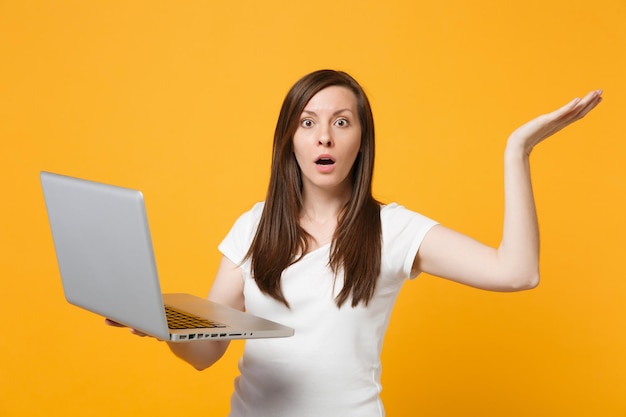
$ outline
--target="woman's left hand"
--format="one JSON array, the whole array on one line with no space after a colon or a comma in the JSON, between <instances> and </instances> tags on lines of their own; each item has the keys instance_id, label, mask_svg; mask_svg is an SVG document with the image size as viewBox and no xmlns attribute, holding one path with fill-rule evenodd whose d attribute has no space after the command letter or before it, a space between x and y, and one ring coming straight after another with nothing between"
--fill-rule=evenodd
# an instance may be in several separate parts
<instances>
[{"instance_id":1,"label":"woman's left hand","mask_svg":"<svg viewBox=\"0 0 626 417\"><path fill-rule=\"evenodd\" d=\"M602 100L602 90L596 90L589 92L583 99L577 98L564 106L552 112L540 116L523 125L514 131L510 136L508 141L507 148L514 151L520 151L528 155L537 144L569 125L582 118L599 104Z\"/></svg>"}]
</instances>

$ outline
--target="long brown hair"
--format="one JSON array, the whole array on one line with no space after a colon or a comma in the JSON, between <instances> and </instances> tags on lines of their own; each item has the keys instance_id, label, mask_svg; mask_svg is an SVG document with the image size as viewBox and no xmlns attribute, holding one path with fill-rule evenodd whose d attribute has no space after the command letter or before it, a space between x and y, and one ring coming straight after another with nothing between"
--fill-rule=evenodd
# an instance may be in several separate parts
<instances>
[{"instance_id":1,"label":"long brown hair","mask_svg":"<svg viewBox=\"0 0 626 417\"><path fill-rule=\"evenodd\" d=\"M372 197L372 182L375 150L374 141L374 122L368 98L360 85L349 75L344 72L331 70L319 70L303 77L290 89L282 105L274 136L271 175L265 204L257 231L246 257L251 259L252 274L258 286L262 292L289 306L282 290L280 281L283 270L299 260L307 253L310 235L299 225L299 216L303 205L301 172L294 155L293 137L298 127L301 114L309 100L320 91L331 86L341 86L349 89L356 95L358 114L362 133L360 151L352 169L353 185L351 196L340 215L332 241L329 264L335 275L342 269L344 274L343 288L335 299L338 308L350 297L353 308L362 302L366 306L373 295L380 271L381 257L381 237L380 204Z\"/></svg>"}]
</instances>

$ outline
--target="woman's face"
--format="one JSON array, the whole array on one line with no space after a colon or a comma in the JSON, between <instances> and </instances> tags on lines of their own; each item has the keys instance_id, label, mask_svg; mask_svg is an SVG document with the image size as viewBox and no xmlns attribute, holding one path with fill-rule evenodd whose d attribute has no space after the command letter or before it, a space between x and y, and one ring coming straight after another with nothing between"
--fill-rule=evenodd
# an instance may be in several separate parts
<instances>
[{"instance_id":1,"label":"woman's face","mask_svg":"<svg viewBox=\"0 0 626 417\"><path fill-rule=\"evenodd\" d=\"M300 117L300 124L293 137L293 145L295 157L302 173L303 191L313 188L317 188L335 193L350 192L352 186L350 173L360 150L361 140L361 129L357 106L357 100L353 92L346 87L336 86L331 86L320 91L312 97L305 107Z\"/></svg>"}]
</instances>

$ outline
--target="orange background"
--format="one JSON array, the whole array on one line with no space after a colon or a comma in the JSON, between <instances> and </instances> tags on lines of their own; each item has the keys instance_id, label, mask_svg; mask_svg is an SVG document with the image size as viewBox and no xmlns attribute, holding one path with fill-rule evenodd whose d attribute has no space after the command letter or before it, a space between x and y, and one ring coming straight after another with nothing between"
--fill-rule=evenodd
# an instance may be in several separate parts
<instances>
[{"instance_id":1,"label":"orange background","mask_svg":"<svg viewBox=\"0 0 626 417\"><path fill-rule=\"evenodd\" d=\"M264 197L269 171L271 140L279 106L288 88L306 72L327 67L350 71L371 95L379 139L374 192L384 202L396 201L488 243L498 244L502 218L502 154L507 135L518 125L596 87L605 89L605 102L587 118L536 149L531 161L542 234L542 284L534 291L512 294L487 293L426 276L404 286L384 346L383 396L389 416L626 416L626 281L625 250L626 172L623 122L626 106L626 4L625 0L496 2L492 1L264 1L70 1L0 0L0 191L0 252L2 308L0 416L120 416L190 414L225 416L243 342L234 342L223 361L200 374L170 355L163 344L105 326L100 318L65 303L38 178L43 169L144 190L163 290L207 294L220 257L216 247L239 214Z\"/></svg>"}]
</instances>

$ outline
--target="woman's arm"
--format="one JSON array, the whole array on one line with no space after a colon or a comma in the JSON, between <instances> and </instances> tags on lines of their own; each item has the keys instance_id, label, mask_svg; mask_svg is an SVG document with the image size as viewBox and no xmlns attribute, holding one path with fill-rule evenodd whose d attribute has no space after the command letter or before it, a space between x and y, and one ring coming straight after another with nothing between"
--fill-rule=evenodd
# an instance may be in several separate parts
<instances>
[{"instance_id":1,"label":"woman's arm","mask_svg":"<svg viewBox=\"0 0 626 417\"><path fill-rule=\"evenodd\" d=\"M534 146L560 130L583 117L602 100L602 90L589 92L583 99L576 99L559 109L538 117L515 130L508 139L504 157L505 210L502 240L497 249L485 245L443 226L435 226L424 238L413 265L414 272L421 271L475 287L495 291L514 291L534 288L539 282L539 236L536 213L530 177L529 156Z\"/></svg>"},{"instance_id":2,"label":"woman's arm","mask_svg":"<svg viewBox=\"0 0 626 417\"><path fill-rule=\"evenodd\" d=\"M215 279L208 297L209 300L222 304L244 312L243 277L240 268L227 258L223 256ZM223 356L231 341L200 341L176 343L174 342L167 342L170 349L175 355L188 363L198 370L202 370L208 368Z\"/></svg>"}]
</instances>

